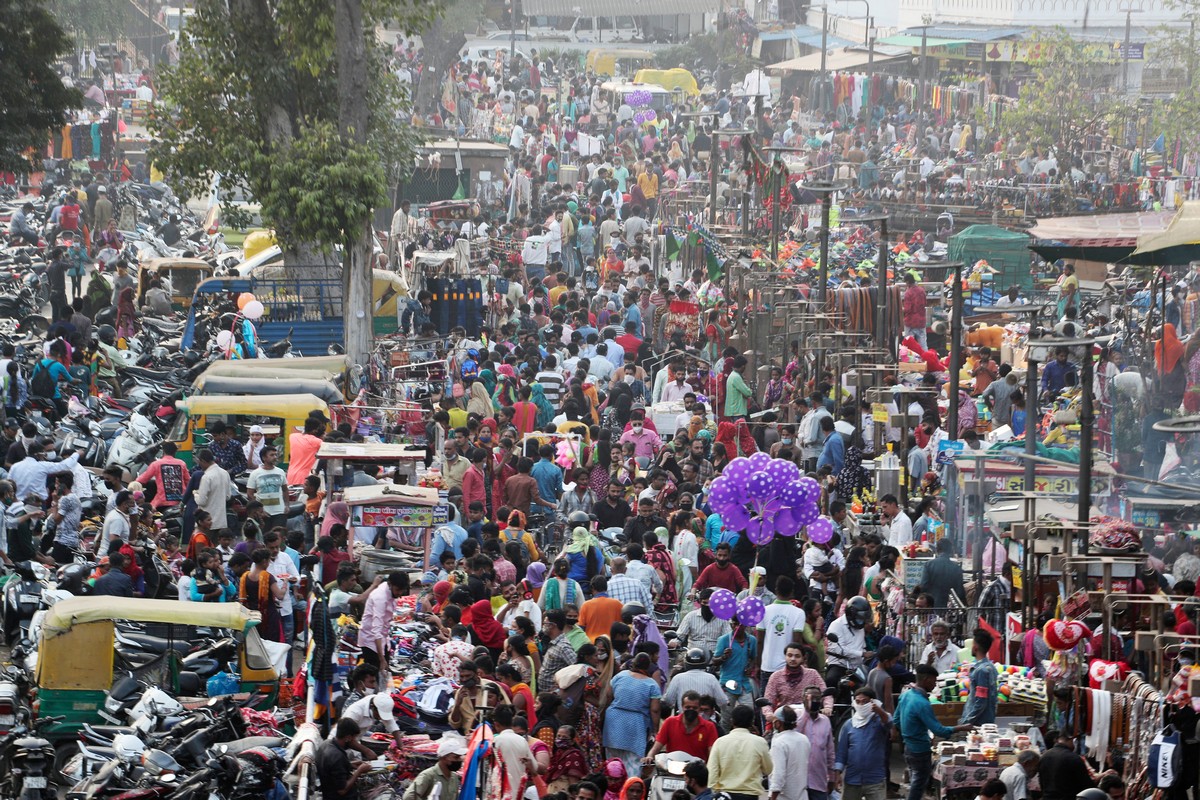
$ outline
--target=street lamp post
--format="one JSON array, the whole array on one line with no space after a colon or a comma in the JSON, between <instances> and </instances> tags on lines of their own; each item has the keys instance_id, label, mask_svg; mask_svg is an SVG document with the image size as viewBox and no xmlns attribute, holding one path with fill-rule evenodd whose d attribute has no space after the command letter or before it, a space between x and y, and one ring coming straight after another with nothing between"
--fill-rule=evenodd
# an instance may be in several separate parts
<instances>
[{"instance_id":1,"label":"street lamp post","mask_svg":"<svg viewBox=\"0 0 1200 800\"><path fill-rule=\"evenodd\" d=\"M820 258L818 284L818 301L823 310L827 294L830 223L832 196L837 192L843 191L849 187L847 183L825 180L819 180L803 183L802 188L821 197Z\"/></svg>"},{"instance_id":2,"label":"street lamp post","mask_svg":"<svg viewBox=\"0 0 1200 800\"><path fill-rule=\"evenodd\" d=\"M1122 80L1123 94L1127 97L1129 93L1129 67L1131 43L1131 17L1132 13L1141 13L1142 9L1138 7L1129 6L1118 10L1125 12L1126 16L1124 39Z\"/></svg>"}]
</instances>

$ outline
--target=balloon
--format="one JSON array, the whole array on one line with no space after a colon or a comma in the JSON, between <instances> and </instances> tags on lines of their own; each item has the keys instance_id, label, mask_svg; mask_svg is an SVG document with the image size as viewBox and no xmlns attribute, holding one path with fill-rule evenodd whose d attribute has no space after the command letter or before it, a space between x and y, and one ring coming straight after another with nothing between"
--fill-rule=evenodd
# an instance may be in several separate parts
<instances>
[{"instance_id":1,"label":"balloon","mask_svg":"<svg viewBox=\"0 0 1200 800\"><path fill-rule=\"evenodd\" d=\"M709 490L708 501L711 507L720 513L720 509L726 507L732 502L736 502L736 489L726 477L722 475L714 479Z\"/></svg>"},{"instance_id":2,"label":"balloon","mask_svg":"<svg viewBox=\"0 0 1200 800\"><path fill-rule=\"evenodd\" d=\"M256 300L255 294L248 292L244 292L237 297L237 306L239 310L242 310L247 304Z\"/></svg>"},{"instance_id":3,"label":"balloon","mask_svg":"<svg viewBox=\"0 0 1200 800\"><path fill-rule=\"evenodd\" d=\"M752 543L758 546L763 546L769 543L774 535L774 527L769 521L761 517L757 517L750 520L746 528L746 535Z\"/></svg>"},{"instance_id":4,"label":"balloon","mask_svg":"<svg viewBox=\"0 0 1200 800\"><path fill-rule=\"evenodd\" d=\"M806 488L798 481L794 480L781 485L777 483L779 486L779 495L784 503L792 507L798 507L808 503L808 496Z\"/></svg>"},{"instance_id":5,"label":"balloon","mask_svg":"<svg viewBox=\"0 0 1200 800\"><path fill-rule=\"evenodd\" d=\"M739 531L745 529L751 519L749 511L742 505L735 504L726 508L724 512L720 514L721 520L726 528Z\"/></svg>"},{"instance_id":6,"label":"balloon","mask_svg":"<svg viewBox=\"0 0 1200 800\"><path fill-rule=\"evenodd\" d=\"M815 479L807 477L802 477L798 481L809 500L815 503L820 497L820 485Z\"/></svg>"},{"instance_id":7,"label":"balloon","mask_svg":"<svg viewBox=\"0 0 1200 800\"><path fill-rule=\"evenodd\" d=\"M216 342L221 349L228 349L233 344L234 336L232 332L228 330L221 330L215 335Z\"/></svg>"},{"instance_id":8,"label":"balloon","mask_svg":"<svg viewBox=\"0 0 1200 800\"><path fill-rule=\"evenodd\" d=\"M727 478L728 482L740 492L745 490L748 484L749 477L754 471L745 458L739 458L730 462L726 467L722 474Z\"/></svg>"},{"instance_id":9,"label":"balloon","mask_svg":"<svg viewBox=\"0 0 1200 800\"><path fill-rule=\"evenodd\" d=\"M761 500L770 496L774 493L775 485L773 479L766 472L756 471L750 477L747 490L750 497L754 499Z\"/></svg>"},{"instance_id":10,"label":"balloon","mask_svg":"<svg viewBox=\"0 0 1200 800\"><path fill-rule=\"evenodd\" d=\"M795 536L802 526L800 522L795 516L791 508L784 508L775 516L774 523L776 531L779 535L790 537Z\"/></svg>"},{"instance_id":11,"label":"balloon","mask_svg":"<svg viewBox=\"0 0 1200 800\"><path fill-rule=\"evenodd\" d=\"M755 453L746 459L754 471L763 471L772 460L768 454L760 451Z\"/></svg>"},{"instance_id":12,"label":"balloon","mask_svg":"<svg viewBox=\"0 0 1200 800\"><path fill-rule=\"evenodd\" d=\"M762 470L773 478L776 487L781 489L788 484L794 481L798 475L798 469L793 462L783 459L772 459Z\"/></svg>"},{"instance_id":13,"label":"balloon","mask_svg":"<svg viewBox=\"0 0 1200 800\"><path fill-rule=\"evenodd\" d=\"M751 595L744 598L737 603L737 618L740 623L747 626L754 626L761 622L765 615L765 607L761 599L756 596Z\"/></svg>"},{"instance_id":14,"label":"balloon","mask_svg":"<svg viewBox=\"0 0 1200 800\"><path fill-rule=\"evenodd\" d=\"M791 507L791 514L798 523L800 527L804 527L816 521L820 515L819 508L816 503L806 503L806 504Z\"/></svg>"},{"instance_id":15,"label":"balloon","mask_svg":"<svg viewBox=\"0 0 1200 800\"><path fill-rule=\"evenodd\" d=\"M647 108L645 114L645 120L647 123L655 121L657 117L656 112L653 108Z\"/></svg>"},{"instance_id":16,"label":"balloon","mask_svg":"<svg viewBox=\"0 0 1200 800\"><path fill-rule=\"evenodd\" d=\"M835 528L834 523L826 517L817 517L819 518L809 524L806 529L809 540L820 545L829 542L832 538Z\"/></svg>"},{"instance_id":17,"label":"balloon","mask_svg":"<svg viewBox=\"0 0 1200 800\"><path fill-rule=\"evenodd\" d=\"M1056 651L1063 651L1072 649L1089 633L1088 629L1080 623L1066 621L1059 619L1052 619L1044 627L1043 635L1047 646Z\"/></svg>"},{"instance_id":18,"label":"balloon","mask_svg":"<svg viewBox=\"0 0 1200 800\"><path fill-rule=\"evenodd\" d=\"M737 602L735 594L728 589L718 588L713 592L708 601L708 604L715 617L724 620L729 620L733 618L737 610Z\"/></svg>"},{"instance_id":19,"label":"balloon","mask_svg":"<svg viewBox=\"0 0 1200 800\"><path fill-rule=\"evenodd\" d=\"M252 300L245 305L242 309L242 313L245 318L251 320L257 320L263 316L265 309L262 303L256 300Z\"/></svg>"}]
</instances>

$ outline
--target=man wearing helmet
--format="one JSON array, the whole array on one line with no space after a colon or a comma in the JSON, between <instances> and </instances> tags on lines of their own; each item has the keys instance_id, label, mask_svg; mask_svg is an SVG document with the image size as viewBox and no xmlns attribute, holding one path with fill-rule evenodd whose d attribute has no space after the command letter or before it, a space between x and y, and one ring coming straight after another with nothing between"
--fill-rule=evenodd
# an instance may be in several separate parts
<instances>
[{"instance_id":1,"label":"man wearing helmet","mask_svg":"<svg viewBox=\"0 0 1200 800\"><path fill-rule=\"evenodd\" d=\"M873 653L866 650L866 631L871 611L869 603L866 598L858 596L853 598L847 603L844 613L830 624L826 636L828 641L826 682L828 686L836 686L845 675L858 669L866 658L873 657Z\"/></svg>"},{"instance_id":2,"label":"man wearing helmet","mask_svg":"<svg viewBox=\"0 0 1200 800\"><path fill-rule=\"evenodd\" d=\"M681 708L681 699L693 693L713 696L722 708L728 703L728 699L722 689L720 683L714 675L707 670L710 661L709 651L698 647L690 647L685 654L683 671L677 673L670 679L662 697L663 704L672 708Z\"/></svg>"}]
</instances>

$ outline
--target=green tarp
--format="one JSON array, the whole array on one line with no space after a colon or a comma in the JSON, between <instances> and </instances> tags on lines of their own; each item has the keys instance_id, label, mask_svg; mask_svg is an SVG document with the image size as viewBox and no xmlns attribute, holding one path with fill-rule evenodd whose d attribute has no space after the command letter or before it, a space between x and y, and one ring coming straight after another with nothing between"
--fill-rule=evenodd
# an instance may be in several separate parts
<instances>
[{"instance_id":1,"label":"green tarp","mask_svg":"<svg viewBox=\"0 0 1200 800\"><path fill-rule=\"evenodd\" d=\"M986 260L996 272L992 283L996 291L1002 293L1009 287L1015 285L1023 289L1032 289L1033 281L1030 271L1031 256L1029 248L1031 239L1027 234L992 225L973 225L950 237L948 248L949 260L964 262L964 274L980 259Z\"/></svg>"}]
</instances>

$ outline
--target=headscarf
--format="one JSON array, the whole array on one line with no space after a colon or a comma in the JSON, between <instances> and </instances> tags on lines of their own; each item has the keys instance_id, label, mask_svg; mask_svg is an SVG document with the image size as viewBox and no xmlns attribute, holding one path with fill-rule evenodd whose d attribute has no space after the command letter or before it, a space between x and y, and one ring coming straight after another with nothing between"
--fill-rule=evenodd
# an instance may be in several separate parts
<instances>
[{"instance_id":1,"label":"headscarf","mask_svg":"<svg viewBox=\"0 0 1200 800\"><path fill-rule=\"evenodd\" d=\"M478 382L482 384L490 396L494 392L497 381L495 373L490 369L483 369L479 371Z\"/></svg>"},{"instance_id":2,"label":"headscarf","mask_svg":"<svg viewBox=\"0 0 1200 800\"><path fill-rule=\"evenodd\" d=\"M333 525L338 524L348 525L350 514L350 508L347 503L339 501L330 504L327 509L322 524L320 535L325 536L330 535L330 531Z\"/></svg>"},{"instance_id":3,"label":"headscarf","mask_svg":"<svg viewBox=\"0 0 1200 800\"><path fill-rule=\"evenodd\" d=\"M470 389L470 395L467 406L467 412L477 414L482 418L491 416L493 412L492 404L490 394L485 385L479 380L472 382Z\"/></svg>"},{"instance_id":4,"label":"headscarf","mask_svg":"<svg viewBox=\"0 0 1200 800\"><path fill-rule=\"evenodd\" d=\"M498 650L502 648L507 637L507 630L494 618L490 599L476 601L470 608L471 612L471 628L474 638L486 647L492 650Z\"/></svg>"},{"instance_id":5,"label":"headscarf","mask_svg":"<svg viewBox=\"0 0 1200 800\"><path fill-rule=\"evenodd\" d=\"M627 791L630 786L637 784L641 786L643 799L646 794L644 781L639 777L630 777L625 780L620 792L619 800L627 800Z\"/></svg>"},{"instance_id":6,"label":"headscarf","mask_svg":"<svg viewBox=\"0 0 1200 800\"><path fill-rule=\"evenodd\" d=\"M613 757L605 763L603 772L608 781L608 788L605 794L604 800L618 800L624 797L624 784L627 778L627 772L622 760ZM613 788L617 786L621 786L620 791Z\"/></svg>"},{"instance_id":7,"label":"headscarf","mask_svg":"<svg viewBox=\"0 0 1200 800\"><path fill-rule=\"evenodd\" d=\"M542 587L545 581L545 575L547 567L545 563L539 561L531 563L527 569L526 578L531 588L538 589Z\"/></svg>"},{"instance_id":8,"label":"headscarf","mask_svg":"<svg viewBox=\"0 0 1200 800\"><path fill-rule=\"evenodd\" d=\"M530 401L534 403L538 411L535 424L538 429L545 429L553 419L555 415L555 410L545 396L543 386L539 383L534 383L530 385L531 392Z\"/></svg>"},{"instance_id":9,"label":"headscarf","mask_svg":"<svg viewBox=\"0 0 1200 800\"><path fill-rule=\"evenodd\" d=\"M586 527L580 526L573 529L571 542L566 545L565 553L581 553L586 555L593 546L599 547L599 541L593 536L592 536Z\"/></svg>"},{"instance_id":10,"label":"headscarf","mask_svg":"<svg viewBox=\"0 0 1200 800\"><path fill-rule=\"evenodd\" d=\"M656 643L659 647L657 664L664 681L669 672L669 661L667 644L653 619L649 615L643 614L635 617L633 623L634 635L630 643L630 653L642 642L647 641Z\"/></svg>"},{"instance_id":11,"label":"headscarf","mask_svg":"<svg viewBox=\"0 0 1200 800\"><path fill-rule=\"evenodd\" d=\"M1173 371L1184 353L1185 347L1178 337L1173 323L1164 323L1163 328L1163 334L1161 340L1155 344L1155 366L1159 371L1160 375L1164 375Z\"/></svg>"},{"instance_id":12,"label":"headscarf","mask_svg":"<svg viewBox=\"0 0 1200 800\"><path fill-rule=\"evenodd\" d=\"M435 602L433 608L435 613L440 612L445 605L454 586L447 580L440 580L435 583L432 588L432 594Z\"/></svg>"}]
</instances>

